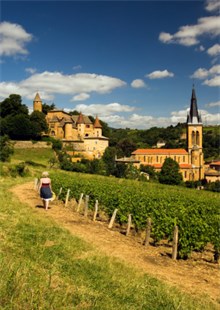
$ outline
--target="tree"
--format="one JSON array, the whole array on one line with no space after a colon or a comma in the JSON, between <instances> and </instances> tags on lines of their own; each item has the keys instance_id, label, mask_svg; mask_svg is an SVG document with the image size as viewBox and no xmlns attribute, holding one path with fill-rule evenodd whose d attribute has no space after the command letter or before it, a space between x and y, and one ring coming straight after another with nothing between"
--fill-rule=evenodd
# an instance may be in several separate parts
<instances>
[{"instance_id":1,"label":"tree","mask_svg":"<svg viewBox=\"0 0 220 310\"><path fill-rule=\"evenodd\" d=\"M14 147L10 140L9 141L9 137L5 135L0 137L0 161L5 162L5 161L9 161L10 157L14 152Z\"/></svg>"},{"instance_id":2,"label":"tree","mask_svg":"<svg viewBox=\"0 0 220 310\"><path fill-rule=\"evenodd\" d=\"M28 109L26 105L22 104L22 100L20 95L15 94L11 94L10 96L1 102L0 103L0 114L2 118L11 115L23 114L28 115Z\"/></svg>"},{"instance_id":3,"label":"tree","mask_svg":"<svg viewBox=\"0 0 220 310\"><path fill-rule=\"evenodd\" d=\"M179 165L176 161L171 158L166 158L163 165L161 170L159 174L159 182L165 184L173 185L177 185L181 184L182 180L182 175L179 171Z\"/></svg>"},{"instance_id":4,"label":"tree","mask_svg":"<svg viewBox=\"0 0 220 310\"><path fill-rule=\"evenodd\" d=\"M37 111L35 111L30 115L30 119L32 126L33 132L33 136L37 137L41 136L42 132L47 132L48 130L48 126L45 118L45 114L41 112Z\"/></svg>"},{"instance_id":5,"label":"tree","mask_svg":"<svg viewBox=\"0 0 220 310\"><path fill-rule=\"evenodd\" d=\"M55 109L55 104L53 103L50 105L49 105L45 103L43 103L42 106L42 114L43 112L46 116L48 112Z\"/></svg>"},{"instance_id":6,"label":"tree","mask_svg":"<svg viewBox=\"0 0 220 310\"><path fill-rule=\"evenodd\" d=\"M123 138L125 139L121 139L117 144L117 148L121 149L123 153L123 156L130 156L133 151L137 148L135 143L129 138Z\"/></svg>"}]
</instances>

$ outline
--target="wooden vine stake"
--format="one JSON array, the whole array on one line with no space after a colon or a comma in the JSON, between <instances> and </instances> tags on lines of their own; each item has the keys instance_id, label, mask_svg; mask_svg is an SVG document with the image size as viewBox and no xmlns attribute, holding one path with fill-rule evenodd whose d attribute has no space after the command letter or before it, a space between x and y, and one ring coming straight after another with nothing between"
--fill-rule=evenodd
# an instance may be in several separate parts
<instances>
[{"instance_id":1,"label":"wooden vine stake","mask_svg":"<svg viewBox=\"0 0 220 310\"><path fill-rule=\"evenodd\" d=\"M95 205L95 209L93 217L93 221L96 221L96 219L98 211L98 200L96 200Z\"/></svg>"},{"instance_id":2,"label":"wooden vine stake","mask_svg":"<svg viewBox=\"0 0 220 310\"><path fill-rule=\"evenodd\" d=\"M150 241L151 229L152 225L151 218L148 218L147 220L146 235L144 242L144 245L147 246L148 246Z\"/></svg>"},{"instance_id":3,"label":"wooden vine stake","mask_svg":"<svg viewBox=\"0 0 220 310\"><path fill-rule=\"evenodd\" d=\"M69 199L70 189L69 190L68 188L67 193L65 201L65 207L67 207Z\"/></svg>"},{"instance_id":4,"label":"wooden vine stake","mask_svg":"<svg viewBox=\"0 0 220 310\"><path fill-rule=\"evenodd\" d=\"M115 209L112 216L109 224L108 227L110 230L112 228L115 220L118 209Z\"/></svg>"},{"instance_id":5,"label":"wooden vine stake","mask_svg":"<svg viewBox=\"0 0 220 310\"><path fill-rule=\"evenodd\" d=\"M131 224L132 223L131 220L131 214L129 214L128 217L128 224L126 232L126 236L128 236L130 232Z\"/></svg>"},{"instance_id":6,"label":"wooden vine stake","mask_svg":"<svg viewBox=\"0 0 220 310\"><path fill-rule=\"evenodd\" d=\"M87 217L88 213L88 207L89 195L86 195L85 202L84 216Z\"/></svg>"},{"instance_id":7,"label":"wooden vine stake","mask_svg":"<svg viewBox=\"0 0 220 310\"><path fill-rule=\"evenodd\" d=\"M34 190L38 190L38 178L35 178L34 181Z\"/></svg>"},{"instance_id":8,"label":"wooden vine stake","mask_svg":"<svg viewBox=\"0 0 220 310\"><path fill-rule=\"evenodd\" d=\"M80 210L81 205L83 197L83 193L81 193L80 196L79 200L76 211L79 212Z\"/></svg>"},{"instance_id":9,"label":"wooden vine stake","mask_svg":"<svg viewBox=\"0 0 220 310\"><path fill-rule=\"evenodd\" d=\"M58 200L62 192L62 187L61 187L57 196L57 200Z\"/></svg>"},{"instance_id":10,"label":"wooden vine stake","mask_svg":"<svg viewBox=\"0 0 220 310\"><path fill-rule=\"evenodd\" d=\"M173 235L173 240L172 255L172 259L176 260L177 256L178 242L178 227L179 226L175 225Z\"/></svg>"}]
</instances>

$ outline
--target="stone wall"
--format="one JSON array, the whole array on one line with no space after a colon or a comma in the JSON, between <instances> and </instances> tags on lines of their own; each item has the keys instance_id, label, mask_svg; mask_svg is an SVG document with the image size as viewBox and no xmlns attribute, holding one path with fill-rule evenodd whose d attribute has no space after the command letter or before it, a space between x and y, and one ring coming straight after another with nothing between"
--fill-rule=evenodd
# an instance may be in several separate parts
<instances>
[{"instance_id":1,"label":"stone wall","mask_svg":"<svg viewBox=\"0 0 220 310\"><path fill-rule=\"evenodd\" d=\"M38 148L50 148L52 147L51 142L49 145L48 142L42 142L42 141L34 143L31 141L13 141L14 145L14 148L17 149L21 149L25 148L23 149L31 148L29 149Z\"/></svg>"}]
</instances>

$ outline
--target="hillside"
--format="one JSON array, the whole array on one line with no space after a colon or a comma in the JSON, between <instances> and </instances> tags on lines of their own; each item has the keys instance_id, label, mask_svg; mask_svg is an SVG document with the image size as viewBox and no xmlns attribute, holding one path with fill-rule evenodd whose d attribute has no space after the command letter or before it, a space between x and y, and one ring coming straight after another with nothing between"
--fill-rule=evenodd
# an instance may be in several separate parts
<instances>
[{"instance_id":1,"label":"hillside","mask_svg":"<svg viewBox=\"0 0 220 310\"><path fill-rule=\"evenodd\" d=\"M177 287L184 292L187 292L194 296L205 295L209 296L213 301L217 301L219 294L219 287L217 279L220 277L218 265L211 263L211 254L208 250L203 254L194 255L189 261L172 261L169 256L170 249L162 247L154 247L150 246L146 248L141 245L138 238L130 237L126 237L120 233L117 229L109 230L106 223L100 222L93 223L91 219L87 219L68 208L64 208L63 203L56 201L51 204L50 209L46 216L55 220L57 224L68 229L70 233L83 239L87 242L95 246L98 252L121 260L127 265L132 266L143 274L147 273L169 284ZM12 191L18 197L20 201L25 201L31 209L37 208L37 212L45 216L45 211L41 207L42 203L33 187L33 182L31 182L14 187Z\"/></svg>"}]
</instances>

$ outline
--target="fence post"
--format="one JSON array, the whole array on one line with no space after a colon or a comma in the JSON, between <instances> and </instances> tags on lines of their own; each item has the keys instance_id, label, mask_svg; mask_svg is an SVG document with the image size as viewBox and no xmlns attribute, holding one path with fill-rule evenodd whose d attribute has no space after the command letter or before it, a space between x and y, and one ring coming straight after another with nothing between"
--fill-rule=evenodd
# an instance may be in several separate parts
<instances>
[{"instance_id":1,"label":"fence post","mask_svg":"<svg viewBox=\"0 0 220 310\"><path fill-rule=\"evenodd\" d=\"M67 206L69 198L70 190L69 188L67 191L67 193L65 201L65 208Z\"/></svg>"},{"instance_id":2,"label":"fence post","mask_svg":"<svg viewBox=\"0 0 220 310\"><path fill-rule=\"evenodd\" d=\"M80 196L79 200L76 211L79 212L82 201L83 197L83 193L81 193Z\"/></svg>"},{"instance_id":3,"label":"fence post","mask_svg":"<svg viewBox=\"0 0 220 310\"><path fill-rule=\"evenodd\" d=\"M84 216L87 217L88 213L88 207L89 195L86 195L85 201L85 205Z\"/></svg>"},{"instance_id":4,"label":"fence post","mask_svg":"<svg viewBox=\"0 0 220 310\"><path fill-rule=\"evenodd\" d=\"M112 228L115 220L116 214L118 210L119 209L115 209L112 216L109 224L108 227L110 230Z\"/></svg>"},{"instance_id":5,"label":"fence post","mask_svg":"<svg viewBox=\"0 0 220 310\"><path fill-rule=\"evenodd\" d=\"M178 227L179 226L175 225L173 235L173 240L172 255L172 259L176 260L177 256L178 242Z\"/></svg>"},{"instance_id":6,"label":"fence post","mask_svg":"<svg viewBox=\"0 0 220 310\"><path fill-rule=\"evenodd\" d=\"M98 209L98 200L96 200L95 205L95 209L93 217L93 221L97 221L96 220Z\"/></svg>"},{"instance_id":7,"label":"fence post","mask_svg":"<svg viewBox=\"0 0 220 310\"><path fill-rule=\"evenodd\" d=\"M60 195L62 191L62 187L61 187L57 196L57 200L58 200Z\"/></svg>"},{"instance_id":8,"label":"fence post","mask_svg":"<svg viewBox=\"0 0 220 310\"><path fill-rule=\"evenodd\" d=\"M129 214L128 217L128 224L126 232L126 236L128 236L130 232L131 224L131 214Z\"/></svg>"},{"instance_id":9,"label":"fence post","mask_svg":"<svg viewBox=\"0 0 220 310\"><path fill-rule=\"evenodd\" d=\"M34 181L34 190L38 190L38 178L35 178Z\"/></svg>"},{"instance_id":10,"label":"fence post","mask_svg":"<svg viewBox=\"0 0 220 310\"><path fill-rule=\"evenodd\" d=\"M151 230L151 224L152 226L151 222L151 218L147 218L147 224L146 231L146 235L144 243L145 246L148 246L149 245Z\"/></svg>"}]
</instances>

